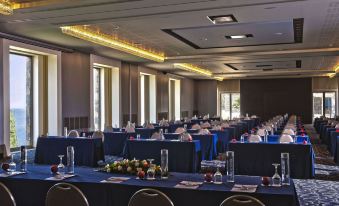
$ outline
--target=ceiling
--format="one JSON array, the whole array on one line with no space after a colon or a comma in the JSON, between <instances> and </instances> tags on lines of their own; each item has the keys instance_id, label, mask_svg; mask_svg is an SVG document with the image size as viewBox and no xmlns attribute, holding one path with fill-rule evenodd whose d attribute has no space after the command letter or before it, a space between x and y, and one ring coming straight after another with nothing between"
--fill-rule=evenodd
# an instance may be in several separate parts
<instances>
[{"instance_id":1,"label":"ceiling","mask_svg":"<svg viewBox=\"0 0 339 206\"><path fill-rule=\"evenodd\" d=\"M259 78L273 78L323 76L333 73L335 68L339 63L339 0L300 0L296 1L282 0L137 0L73 0L69 1L59 0L43 0L37 1L33 4L26 0L15 0L24 4L23 8L15 10L12 16L0 15L0 32L54 45L59 49L67 51L74 50L81 51L138 63L156 69L182 76L199 79L204 77L193 73L174 68L173 63L190 63L212 71L215 75L222 76L226 79ZM66 25L87 25L108 34L112 34L136 44L159 51L164 52L167 58L164 63L157 63L109 48L101 46L63 34L59 27ZM216 25L211 22L206 16L233 15L237 22ZM243 39L228 39L224 36L239 35L250 33L251 37Z\"/></svg>"}]
</instances>

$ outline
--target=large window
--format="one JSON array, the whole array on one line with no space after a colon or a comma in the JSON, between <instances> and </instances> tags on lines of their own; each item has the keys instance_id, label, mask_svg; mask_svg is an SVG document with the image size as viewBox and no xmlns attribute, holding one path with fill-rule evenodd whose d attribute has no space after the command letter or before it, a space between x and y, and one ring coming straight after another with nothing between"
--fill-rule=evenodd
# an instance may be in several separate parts
<instances>
[{"instance_id":1,"label":"large window","mask_svg":"<svg viewBox=\"0 0 339 206\"><path fill-rule=\"evenodd\" d=\"M102 103L103 103L102 98L102 92L103 87L101 86L102 84L102 76L101 74L102 72L100 68L94 68L93 72L94 80L94 84L93 82L94 88L94 97L93 95L94 103L94 129L97 130L101 130L103 126L102 125Z\"/></svg>"},{"instance_id":2,"label":"large window","mask_svg":"<svg viewBox=\"0 0 339 206\"><path fill-rule=\"evenodd\" d=\"M336 114L336 92L315 92L317 93L313 93L313 118L324 116L329 118L333 118Z\"/></svg>"},{"instance_id":3,"label":"large window","mask_svg":"<svg viewBox=\"0 0 339 206\"><path fill-rule=\"evenodd\" d=\"M148 74L144 73L140 73L140 120L139 124L143 124L146 122L150 122L155 123L156 121L156 86L155 75Z\"/></svg>"},{"instance_id":4,"label":"large window","mask_svg":"<svg viewBox=\"0 0 339 206\"><path fill-rule=\"evenodd\" d=\"M10 56L10 94L10 147L14 148L18 147L22 145L26 145L31 146L32 144L32 106L32 57L28 56L20 55L11 53Z\"/></svg>"},{"instance_id":5,"label":"large window","mask_svg":"<svg viewBox=\"0 0 339 206\"><path fill-rule=\"evenodd\" d=\"M221 110L221 118L227 120L225 119L229 120L235 118L239 118L240 116L240 93L221 93L221 99L220 97L221 103L220 102Z\"/></svg>"},{"instance_id":6,"label":"large window","mask_svg":"<svg viewBox=\"0 0 339 206\"><path fill-rule=\"evenodd\" d=\"M180 120L180 80L173 79L169 79L169 119L174 120Z\"/></svg>"}]
</instances>

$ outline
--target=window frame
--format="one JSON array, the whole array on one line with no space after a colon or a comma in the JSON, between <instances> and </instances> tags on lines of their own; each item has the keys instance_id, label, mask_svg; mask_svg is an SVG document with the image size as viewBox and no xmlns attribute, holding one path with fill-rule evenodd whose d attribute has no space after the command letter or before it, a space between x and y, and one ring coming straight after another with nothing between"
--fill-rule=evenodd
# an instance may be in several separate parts
<instances>
[{"instance_id":1,"label":"window frame","mask_svg":"<svg viewBox=\"0 0 339 206\"><path fill-rule=\"evenodd\" d=\"M337 103L338 105L337 98L337 93L336 91L332 91L328 90L329 91L313 92L312 93L312 116L313 120L315 118L314 115L314 107L313 94L316 93L321 93L322 95L322 115L320 116L324 116L326 115L325 112L325 94L328 93L334 93L335 105L334 110L335 116L337 113ZM334 116L332 117L330 118L332 118L336 117Z\"/></svg>"},{"instance_id":2,"label":"window frame","mask_svg":"<svg viewBox=\"0 0 339 206\"><path fill-rule=\"evenodd\" d=\"M230 110L229 109L230 113L230 120L234 119L233 118L232 115L233 107L232 109L232 104L233 94L238 94L240 99L240 92L220 92L220 104L219 102L220 106L219 105L220 109L220 117L223 118L222 115L222 95L225 94L229 94ZM240 105L240 109L239 113L241 114L241 107Z\"/></svg>"}]
</instances>

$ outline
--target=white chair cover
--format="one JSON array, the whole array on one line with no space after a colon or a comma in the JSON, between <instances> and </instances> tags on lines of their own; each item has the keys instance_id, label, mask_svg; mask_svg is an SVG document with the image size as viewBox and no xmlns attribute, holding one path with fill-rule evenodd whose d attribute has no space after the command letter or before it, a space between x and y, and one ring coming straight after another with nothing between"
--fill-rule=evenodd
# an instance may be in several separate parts
<instances>
[{"instance_id":1,"label":"white chair cover","mask_svg":"<svg viewBox=\"0 0 339 206\"><path fill-rule=\"evenodd\" d=\"M279 140L280 143L289 143L294 142L292 137L290 135L286 134L282 134Z\"/></svg>"},{"instance_id":2,"label":"white chair cover","mask_svg":"<svg viewBox=\"0 0 339 206\"><path fill-rule=\"evenodd\" d=\"M180 127L178 127L175 131L175 133L181 134L186 132L186 130L184 128Z\"/></svg>"},{"instance_id":3,"label":"white chair cover","mask_svg":"<svg viewBox=\"0 0 339 206\"><path fill-rule=\"evenodd\" d=\"M200 129L198 134L205 135L210 134L209 130L207 129Z\"/></svg>"},{"instance_id":4,"label":"white chair cover","mask_svg":"<svg viewBox=\"0 0 339 206\"><path fill-rule=\"evenodd\" d=\"M201 126L197 124L196 124L192 126L192 129L199 129L197 130L201 129Z\"/></svg>"},{"instance_id":5,"label":"white chair cover","mask_svg":"<svg viewBox=\"0 0 339 206\"><path fill-rule=\"evenodd\" d=\"M160 133L156 132L152 134L151 139L162 140L164 139L163 135L162 137Z\"/></svg>"},{"instance_id":6,"label":"white chair cover","mask_svg":"<svg viewBox=\"0 0 339 206\"><path fill-rule=\"evenodd\" d=\"M221 126L222 128L226 128L230 127L228 123L222 123Z\"/></svg>"},{"instance_id":7,"label":"white chair cover","mask_svg":"<svg viewBox=\"0 0 339 206\"><path fill-rule=\"evenodd\" d=\"M211 129L214 130L221 131L222 129L222 127L218 125L215 126Z\"/></svg>"},{"instance_id":8,"label":"white chair cover","mask_svg":"<svg viewBox=\"0 0 339 206\"><path fill-rule=\"evenodd\" d=\"M205 122L201 124L201 128L205 128L203 129L211 127L211 124L209 122Z\"/></svg>"},{"instance_id":9,"label":"white chair cover","mask_svg":"<svg viewBox=\"0 0 339 206\"><path fill-rule=\"evenodd\" d=\"M338 123L335 127L337 130L339 128L339 124Z\"/></svg>"},{"instance_id":10,"label":"white chair cover","mask_svg":"<svg viewBox=\"0 0 339 206\"><path fill-rule=\"evenodd\" d=\"M249 139L248 141L252 143L257 143L262 142L262 138L258 135L251 135L250 134Z\"/></svg>"},{"instance_id":11,"label":"white chair cover","mask_svg":"<svg viewBox=\"0 0 339 206\"><path fill-rule=\"evenodd\" d=\"M68 137L79 137L79 135L78 131L74 130L72 130L68 133Z\"/></svg>"},{"instance_id":12,"label":"white chair cover","mask_svg":"<svg viewBox=\"0 0 339 206\"><path fill-rule=\"evenodd\" d=\"M135 133L135 125L130 123L130 122L129 120L125 129L126 132L129 133Z\"/></svg>"},{"instance_id":13,"label":"white chair cover","mask_svg":"<svg viewBox=\"0 0 339 206\"><path fill-rule=\"evenodd\" d=\"M295 134L293 130L291 129L284 129L282 133L282 134L293 135Z\"/></svg>"},{"instance_id":14,"label":"white chair cover","mask_svg":"<svg viewBox=\"0 0 339 206\"><path fill-rule=\"evenodd\" d=\"M257 135L258 135L262 137L265 136L265 129L260 128L259 130L258 128Z\"/></svg>"},{"instance_id":15,"label":"white chair cover","mask_svg":"<svg viewBox=\"0 0 339 206\"><path fill-rule=\"evenodd\" d=\"M190 134L186 132L184 134L183 132L180 136L181 141L192 141L192 138Z\"/></svg>"},{"instance_id":16,"label":"white chair cover","mask_svg":"<svg viewBox=\"0 0 339 206\"><path fill-rule=\"evenodd\" d=\"M104 135L102 131L95 131L92 136L94 138L99 138L104 139Z\"/></svg>"}]
</instances>

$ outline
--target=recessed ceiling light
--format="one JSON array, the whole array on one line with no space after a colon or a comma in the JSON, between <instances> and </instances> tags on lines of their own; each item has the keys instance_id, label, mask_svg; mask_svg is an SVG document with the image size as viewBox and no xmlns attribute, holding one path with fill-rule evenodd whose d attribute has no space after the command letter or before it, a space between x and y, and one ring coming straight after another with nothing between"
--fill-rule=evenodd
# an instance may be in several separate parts
<instances>
[{"instance_id":1,"label":"recessed ceiling light","mask_svg":"<svg viewBox=\"0 0 339 206\"><path fill-rule=\"evenodd\" d=\"M208 19L214 24L219 24L230 23L237 22L236 18L232 15L219 15L217 16L207 16Z\"/></svg>"},{"instance_id":2,"label":"recessed ceiling light","mask_svg":"<svg viewBox=\"0 0 339 206\"><path fill-rule=\"evenodd\" d=\"M284 34L280 32L276 32L278 33L275 33L275 35L282 35Z\"/></svg>"},{"instance_id":3,"label":"recessed ceiling light","mask_svg":"<svg viewBox=\"0 0 339 206\"><path fill-rule=\"evenodd\" d=\"M251 34L245 34L243 35L226 35L225 38L228 39L239 39L250 38L254 36Z\"/></svg>"}]
</instances>

